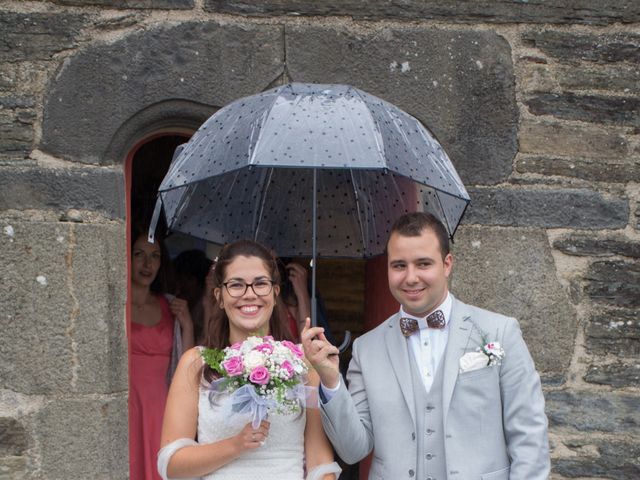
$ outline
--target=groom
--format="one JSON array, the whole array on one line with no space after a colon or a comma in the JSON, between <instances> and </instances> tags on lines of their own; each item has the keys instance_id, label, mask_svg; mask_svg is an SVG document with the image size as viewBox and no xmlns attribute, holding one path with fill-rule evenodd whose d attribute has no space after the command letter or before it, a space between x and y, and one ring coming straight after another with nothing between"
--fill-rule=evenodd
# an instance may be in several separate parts
<instances>
[{"instance_id":1,"label":"groom","mask_svg":"<svg viewBox=\"0 0 640 480\"><path fill-rule=\"evenodd\" d=\"M546 417L540 381L516 320L463 303L448 292L448 280L453 263L446 229L433 215L412 212L399 218L393 226L387 246L389 289L400 305L400 311L354 342L348 376L349 389L339 374L337 349L327 341L319 327L304 329L302 340L306 356L316 368L321 378L322 416L325 431L342 459L351 465L374 451L369 479L406 480L547 480L550 470Z\"/></svg>"}]
</instances>

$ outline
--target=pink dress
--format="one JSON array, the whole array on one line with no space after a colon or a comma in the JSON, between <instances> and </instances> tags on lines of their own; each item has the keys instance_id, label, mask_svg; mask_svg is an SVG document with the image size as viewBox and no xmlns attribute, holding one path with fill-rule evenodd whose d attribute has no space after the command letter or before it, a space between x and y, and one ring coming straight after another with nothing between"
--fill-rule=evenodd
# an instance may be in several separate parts
<instances>
[{"instance_id":1,"label":"pink dress","mask_svg":"<svg viewBox=\"0 0 640 480\"><path fill-rule=\"evenodd\" d=\"M163 417L168 390L166 379L172 349L174 322L167 300L160 295L158 299L162 313L160 322L151 328L131 322L130 327L130 372L129 407L129 434L130 480L160 480L161 478L157 472L157 453L159 449Z\"/></svg>"}]
</instances>

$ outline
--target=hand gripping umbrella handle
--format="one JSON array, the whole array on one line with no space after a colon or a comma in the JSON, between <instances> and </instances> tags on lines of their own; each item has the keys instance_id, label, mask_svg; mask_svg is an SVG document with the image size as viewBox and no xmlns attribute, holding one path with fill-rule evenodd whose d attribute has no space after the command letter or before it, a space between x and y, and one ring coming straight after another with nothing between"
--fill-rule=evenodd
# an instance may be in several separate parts
<instances>
[{"instance_id":1,"label":"hand gripping umbrella handle","mask_svg":"<svg viewBox=\"0 0 640 480\"><path fill-rule=\"evenodd\" d=\"M352 336L350 331L346 329L342 343L338 347L339 353L343 353L350 345ZM312 317L313 321L312 325L315 326L317 325L317 316L316 318L317 312L317 300L315 296L315 289L313 292L311 301L312 305Z\"/></svg>"}]
</instances>

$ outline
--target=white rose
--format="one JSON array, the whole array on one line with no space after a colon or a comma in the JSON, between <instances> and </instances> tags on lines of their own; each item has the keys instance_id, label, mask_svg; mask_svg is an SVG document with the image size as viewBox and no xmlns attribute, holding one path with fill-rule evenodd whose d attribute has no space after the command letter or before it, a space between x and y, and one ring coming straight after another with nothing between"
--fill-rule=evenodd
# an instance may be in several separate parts
<instances>
[{"instance_id":1,"label":"white rose","mask_svg":"<svg viewBox=\"0 0 640 480\"><path fill-rule=\"evenodd\" d=\"M244 365L246 369L251 370L259 366L265 366L265 356L260 352L256 350L249 351L244 357Z\"/></svg>"},{"instance_id":2,"label":"white rose","mask_svg":"<svg viewBox=\"0 0 640 480\"><path fill-rule=\"evenodd\" d=\"M487 366L489 360L486 354L482 352L468 352L460 358L459 365L460 373L474 370L482 368Z\"/></svg>"},{"instance_id":3,"label":"white rose","mask_svg":"<svg viewBox=\"0 0 640 480\"><path fill-rule=\"evenodd\" d=\"M252 349L263 342L258 337L252 336L246 339L242 344L240 350L242 354L246 354L252 350Z\"/></svg>"},{"instance_id":4,"label":"white rose","mask_svg":"<svg viewBox=\"0 0 640 480\"><path fill-rule=\"evenodd\" d=\"M280 344L278 344L274 347L274 351L273 354L284 361L285 359L289 359L292 355L290 349Z\"/></svg>"},{"instance_id":5,"label":"white rose","mask_svg":"<svg viewBox=\"0 0 640 480\"><path fill-rule=\"evenodd\" d=\"M280 364L286 360L288 360L293 364L294 356L292 352L286 347L282 345L277 345L273 350L273 356Z\"/></svg>"}]
</instances>

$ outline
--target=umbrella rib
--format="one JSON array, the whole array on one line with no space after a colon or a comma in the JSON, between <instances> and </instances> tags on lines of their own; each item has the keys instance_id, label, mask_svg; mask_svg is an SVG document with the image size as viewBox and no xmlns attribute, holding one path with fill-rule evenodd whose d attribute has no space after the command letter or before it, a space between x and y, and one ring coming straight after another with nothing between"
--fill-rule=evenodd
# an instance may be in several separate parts
<instances>
[{"instance_id":1,"label":"umbrella rib","mask_svg":"<svg viewBox=\"0 0 640 480\"><path fill-rule=\"evenodd\" d=\"M393 175L400 177L405 178L419 184L430 188L436 191L465 202L468 203L470 202L470 198L467 198L461 194L456 194L437 187L423 182L412 177L401 173L396 171L390 170ZM467 197L469 197L468 193L464 187L464 193L467 193Z\"/></svg>"},{"instance_id":2,"label":"umbrella rib","mask_svg":"<svg viewBox=\"0 0 640 480\"><path fill-rule=\"evenodd\" d=\"M378 123L375 119L364 97L361 93L357 88L351 88L358 96L367 107L366 110L370 119L376 130L374 136L375 143L378 148L378 152L382 159L385 160L385 148L383 140L380 131L380 127ZM385 164L386 167L386 161Z\"/></svg>"},{"instance_id":3,"label":"umbrella rib","mask_svg":"<svg viewBox=\"0 0 640 480\"><path fill-rule=\"evenodd\" d=\"M269 187L274 170L274 168L270 168L268 178L264 186L262 196L260 209L255 230L254 237L254 241L257 241L258 235L265 206L266 201L267 191Z\"/></svg>"},{"instance_id":4,"label":"umbrella rib","mask_svg":"<svg viewBox=\"0 0 640 480\"><path fill-rule=\"evenodd\" d=\"M278 88L278 93L274 95L269 106L264 109L262 113L266 116L260 121L260 128L258 129L257 136L250 153L248 160L248 165L256 165L255 160L258 150L258 145L260 145L260 140L263 136L263 128L267 122L269 118L270 113L281 94L282 90L287 86L285 85Z\"/></svg>"},{"instance_id":5,"label":"umbrella rib","mask_svg":"<svg viewBox=\"0 0 640 480\"><path fill-rule=\"evenodd\" d=\"M162 184L158 189L158 193L166 193L175 190L184 188L190 186L194 186L200 183L206 182L211 180L212 178L233 173L235 173L237 179L237 176L246 166L239 167L224 171L204 178L192 181L166 188L162 188Z\"/></svg>"},{"instance_id":6,"label":"umbrella rib","mask_svg":"<svg viewBox=\"0 0 640 480\"><path fill-rule=\"evenodd\" d=\"M460 221L463 217L470 203L469 201L468 203L466 203L461 215L460 214L459 220L454 230L451 234L450 236L451 238L452 243L453 241L453 237L455 233L460 225Z\"/></svg>"},{"instance_id":7,"label":"umbrella rib","mask_svg":"<svg viewBox=\"0 0 640 480\"><path fill-rule=\"evenodd\" d=\"M351 177L353 188L355 200L356 208L358 219L358 224L360 228L360 233L362 241L363 249L363 254L366 249L365 244L365 238L363 224L361 216L361 212L359 198L358 191L356 187L356 183L352 169L348 169Z\"/></svg>"},{"instance_id":8,"label":"umbrella rib","mask_svg":"<svg viewBox=\"0 0 640 480\"><path fill-rule=\"evenodd\" d=\"M447 231L450 232L448 236L452 237L451 228L448 217L447 216L441 201L440 198L439 193L441 193L437 190L435 190L435 196L438 202L438 204L440 208L442 218L446 221Z\"/></svg>"},{"instance_id":9,"label":"umbrella rib","mask_svg":"<svg viewBox=\"0 0 640 480\"><path fill-rule=\"evenodd\" d=\"M179 205L174 211L170 221L167 226L170 229L181 215L185 207L182 204L182 199L184 198L185 194L192 184L189 184L182 187L182 191L180 193L180 200L176 203ZM180 187L176 187L176 191L177 189ZM163 202L164 205L164 199Z\"/></svg>"}]
</instances>

